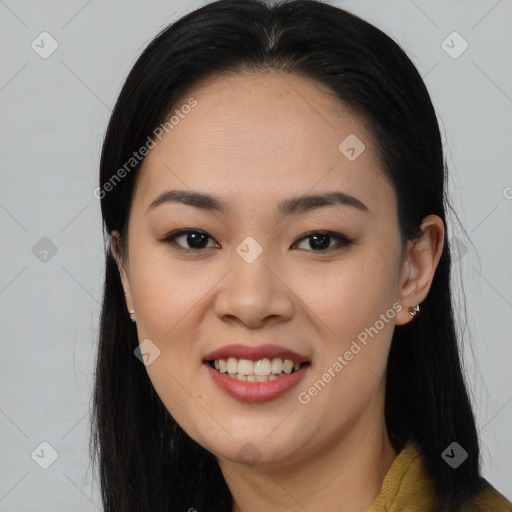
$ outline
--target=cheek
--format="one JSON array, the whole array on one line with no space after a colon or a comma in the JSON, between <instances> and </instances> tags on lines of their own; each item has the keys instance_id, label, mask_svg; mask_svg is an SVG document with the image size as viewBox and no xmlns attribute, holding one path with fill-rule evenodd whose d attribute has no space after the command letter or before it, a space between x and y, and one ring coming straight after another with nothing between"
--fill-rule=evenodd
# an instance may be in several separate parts
<instances>
[{"instance_id":1,"label":"cheek","mask_svg":"<svg viewBox=\"0 0 512 512\"><path fill-rule=\"evenodd\" d=\"M307 305L322 321L316 320L317 328L321 333L317 342L317 368L301 389L311 400L311 404L306 406L318 412L334 437L339 436L342 431L351 427L353 422L372 406L382 390L391 338L396 314L395 274L390 268L391 263L369 253L331 273L322 288L309 295Z\"/></svg>"},{"instance_id":2,"label":"cheek","mask_svg":"<svg viewBox=\"0 0 512 512\"><path fill-rule=\"evenodd\" d=\"M165 250L157 249L140 253L131 266L132 272L131 290L135 309L138 313L137 318L141 319L137 326L145 329L147 337L151 335L160 338L172 337L173 332L186 317L198 304L215 282L214 276L206 274L199 263L193 264L181 265L167 255Z\"/></svg>"},{"instance_id":3,"label":"cheek","mask_svg":"<svg viewBox=\"0 0 512 512\"><path fill-rule=\"evenodd\" d=\"M322 331L328 338L344 344L355 338L358 334L374 324L393 304L396 299L399 251L390 247L382 251L369 246L357 248L352 255L342 259L337 263L322 265L315 264L301 273L300 280L296 280L296 291L308 307L324 325Z\"/></svg>"},{"instance_id":4,"label":"cheek","mask_svg":"<svg viewBox=\"0 0 512 512\"><path fill-rule=\"evenodd\" d=\"M387 244L381 251L378 244L358 248L353 257L344 259L342 264L325 267L325 276L317 275L304 281L304 286L310 290L306 296L305 302L321 321L315 320L320 333L317 345L318 366L306 386L313 386L312 393L318 393L315 406L325 414L326 421L334 425L348 424L350 418L358 417L376 394L379 387L383 385L387 360L396 314L396 294L399 269L400 245ZM345 420L340 420L340 409ZM328 380L324 391L323 383Z\"/></svg>"},{"instance_id":5,"label":"cheek","mask_svg":"<svg viewBox=\"0 0 512 512\"><path fill-rule=\"evenodd\" d=\"M166 408L178 423L189 433L197 431L193 420L205 412L200 408L201 398L196 386L197 375L202 365L201 353L195 341L199 335L198 327L204 317L205 294L212 288L216 281L212 275L191 274L172 264L170 259L156 251L151 255L148 249L147 254L140 254L132 266L132 294L137 317L137 327L139 343L149 340L158 348L158 355L151 364L146 366L146 370L153 386Z\"/></svg>"},{"instance_id":6,"label":"cheek","mask_svg":"<svg viewBox=\"0 0 512 512\"><path fill-rule=\"evenodd\" d=\"M200 334L198 328L204 318L204 308L206 303L208 290L212 288L216 282L213 276L190 275L172 266L167 258L152 258L148 255L146 259L140 258L146 263L133 267L133 290L134 306L137 313L137 327L139 344L148 339L157 347L158 356L146 369L153 386L166 408L185 430L191 432L196 428L193 419L204 413L198 405L201 401L196 385L199 373L202 369L202 354L196 341Z\"/></svg>"}]
</instances>

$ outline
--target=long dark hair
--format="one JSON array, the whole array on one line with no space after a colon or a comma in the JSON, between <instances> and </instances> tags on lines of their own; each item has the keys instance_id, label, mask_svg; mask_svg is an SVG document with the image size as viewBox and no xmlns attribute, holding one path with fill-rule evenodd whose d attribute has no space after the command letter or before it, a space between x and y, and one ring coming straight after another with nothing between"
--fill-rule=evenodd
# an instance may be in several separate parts
<instances>
[{"instance_id":1,"label":"long dark hair","mask_svg":"<svg viewBox=\"0 0 512 512\"><path fill-rule=\"evenodd\" d=\"M423 80L405 52L385 33L347 11L316 0L292 0L271 4L262 0L219 0L191 12L166 28L147 46L131 70L120 93L106 132L101 158L99 192L104 223L106 269L93 402L91 449L94 464L98 457L102 498L106 512L151 511L183 512L189 510L231 512L232 498L214 455L190 438L171 417L153 388L143 364L133 355L138 343L136 328L130 321L118 269L110 249L108 238L114 229L120 232L122 252L126 250L126 228L140 162L114 182L115 175L168 117L177 99L199 80L211 74L274 69L314 79L327 86L366 121L376 143L382 166L397 194L399 226L403 242L415 238L425 215L436 214L446 223L446 164L436 115ZM391 442L398 452L410 438L418 444L446 510L457 510L458 505L478 491L486 482L480 475L479 443L472 409L461 368L450 286L450 253L446 232L444 248L428 294L415 321L395 328L388 360L385 417ZM440 455L454 440L468 452L468 459L454 471Z\"/></svg>"}]
</instances>

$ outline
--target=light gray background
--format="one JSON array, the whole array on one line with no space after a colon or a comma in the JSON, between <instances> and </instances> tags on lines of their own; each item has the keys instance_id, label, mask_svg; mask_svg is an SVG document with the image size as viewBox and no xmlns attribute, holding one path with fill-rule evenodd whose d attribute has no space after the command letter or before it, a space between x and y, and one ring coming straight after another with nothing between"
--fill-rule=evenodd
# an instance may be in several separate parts
<instances>
[{"instance_id":1,"label":"light gray background","mask_svg":"<svg viewBox=\"0 0 512 512\"><path fill-rule=\"evenodd\" d=\"M0 206L1 251L0 284L1 387L0 392L0 511L99 511L99 490L88 460L88 420L103 271L103 246L99 203L91 193L96 188L100 147L111 109L126 75L141 50L158 31L174 19L204 3L199 1L30 1L0 0L0 37L1 41L0 92L1 175ZM485 476L507 497L512 500L512 382L510 364L512 353L512 100L512 2L508 0L449 1L397 0L336 2L386 31L405 48L425 78L441 123L450 170L452 199L471 241L461 232L452 232L462 252L458 264L464 283L472 339L465 340L466 364L475 399L478 424L481 433ZM48 59L42 59L30 46L43 30L49 32L60 46ZM457 60L446 54L441 43L455 30L470 44ZM45 471L30 456L46 440L58 453L58 459ZM50 238L58 252L44 264L31 250L42 237Z\"/></svg>"}]
</instances>

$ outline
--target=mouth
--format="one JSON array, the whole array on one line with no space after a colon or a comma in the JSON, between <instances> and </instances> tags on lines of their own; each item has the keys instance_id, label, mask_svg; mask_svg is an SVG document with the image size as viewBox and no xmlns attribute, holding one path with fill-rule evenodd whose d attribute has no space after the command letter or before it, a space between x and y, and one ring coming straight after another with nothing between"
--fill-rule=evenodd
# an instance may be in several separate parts
<instances>
[{"instance_id":1,"label":"mouth","mask_svg":"<svg viewBox=\"0 0 512 512\"><path fill-rule=\"evenodd\" d=\"M282 378L294 374L312 363L308 361L295 361L291 359L285 359L278 357L258 359L254 361L249 359L241 359L233 357L206 360L205 363L217 372L222 374L234 380L249 382L266 382Z\"/></svg>"},{"instance_id":2,"label":"mouth","mask_svg":"<svg viewBox=\"0 0 512 512\"><path fill-rule=\"evenodd\" d=\"M296 361L278 358L266 358L255 361L247 359L240 359L228 357L214 360L205 360L203 364L212 380L218 388L229 396L239 401L251 403L259 403L271 401L284 396L300 383L308 372L311 363L307 361Z\"/></svg>"},{"instance_id":3,"label":"mouth","mask_svg":"<svg viewBox=\"0 0 512 512\"><path fill-rule=\"evenodd\" d=\"M221 347L206 355L203 361L203 365L212 380L218 388L228 395L240 401L255 403L273 400L286 395L309 373L309 368L312 364L310 358L306 355L276 344L267 344L255 346L246 344L233 344Z\"/></svg>"}]
</instances>

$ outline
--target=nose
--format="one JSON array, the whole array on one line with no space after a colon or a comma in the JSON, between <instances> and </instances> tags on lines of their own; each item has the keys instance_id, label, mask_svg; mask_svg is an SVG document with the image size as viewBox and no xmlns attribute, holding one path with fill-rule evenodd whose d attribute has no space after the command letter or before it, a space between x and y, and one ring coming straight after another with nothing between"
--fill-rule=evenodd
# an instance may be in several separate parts
<instances>
[{"instance_id":1,"label":"nose","mask_svg":"<svg viewBox=\"0 0 512 512\"><path fill-rule=\"evenodd\" d=\"M247 328L259 328L267 324L279 323L291 319L294 313L295 305L293 292L283 273L279 271L279 266L268 261L264 251L255 261L248 263L235 254L232 260L233 268L220 283L214 304L215 313L221 320L235 323L239 322Z\"/></svg>"}]
</instances>

